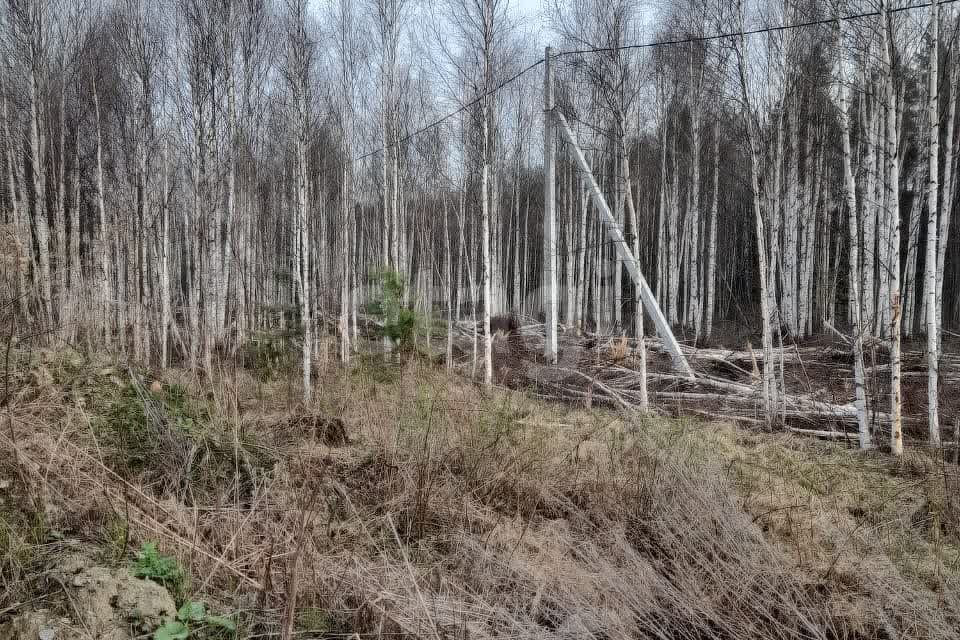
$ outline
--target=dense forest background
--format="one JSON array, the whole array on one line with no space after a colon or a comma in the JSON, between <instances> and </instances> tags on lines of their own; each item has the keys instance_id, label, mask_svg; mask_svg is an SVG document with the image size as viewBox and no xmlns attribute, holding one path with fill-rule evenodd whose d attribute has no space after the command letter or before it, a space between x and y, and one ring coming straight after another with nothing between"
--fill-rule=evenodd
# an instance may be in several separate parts
<instances>
[{"instance_id":1,"label":"dense forest background","mask_svg":"<svg viewBox=\"0 0 960 640\"><path fill-rule=\"evenodd\" d=\"M387 270L403 275L407 302L454 319L510 311L535 316L543 309L543 52L507 0L308 2L304 0L171 0L163 1L5 0L0 15L0 286L20 322L71 341L119 349L140 360L210 365L212 354L263 328L299 327L306 352L316 353L329 335L347 360L361 316ZM936 332L960 327L960 234L950 220L957 198L957 13L952 3L893 6L871 2L681 0L656 13L630 0L552 0L543 7L547 30L538 35L555 45L556 97L669 321L689 339L743 340L759 329L763 313L789 339L855 326L863 336L888 337L899 312L904 336L926 333L927 292L936 300ZM561 322L612 334L635 330L635 288L611 249L564 142L557 157L558 262Z\"/></svg>"}]
</instances>

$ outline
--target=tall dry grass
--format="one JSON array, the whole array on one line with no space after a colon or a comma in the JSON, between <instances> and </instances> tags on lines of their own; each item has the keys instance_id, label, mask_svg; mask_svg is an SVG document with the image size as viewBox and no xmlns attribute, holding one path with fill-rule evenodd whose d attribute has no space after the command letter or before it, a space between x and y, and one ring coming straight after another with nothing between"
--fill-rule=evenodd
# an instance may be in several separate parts
<instances>
[{"instance_id":1,"label":"tall dry grass","mask_svg":"<svg viewBox=\"0 0 960 640\"><path fill-rule=\"evenodd\" d=\"M43 505L45 522L65 535L105 544L119 521L129 530L130 545L153 538L191 570L193 593L241 611L250 637L278 636L287 626L320 637L486 638L960 638L952 534L894 516L929 494L930 475L895 474L879 462L834 448L821 451L791 440L739 433L727 427L549 406L505 390L491 393L412 361L400 369L367 360L349 371L322 371L315 405L296 407L280 382L263 385L244 372L228 371L203 384L177 371L162 375L163 385L186 384L210 410L203 437L234 472L203 475L169 468L171 478L197 478L194 492L173 492L151 472L117 467L105 441L97 402L84 396L83 385L128 384L115 372L101 377L91 364L64 376L50 363L52 381L26 393L7 415L0 474L15 479L16 490ZM352 444L332 447L295 415L343 420ZM842 465L851 490L809 482L823 460ZM850 509L855 492L871 491L871 483L882 483L880 494L861 517ZM923 554L928 570L907 571L909 553Z\"/></svg>"}]
</instances>

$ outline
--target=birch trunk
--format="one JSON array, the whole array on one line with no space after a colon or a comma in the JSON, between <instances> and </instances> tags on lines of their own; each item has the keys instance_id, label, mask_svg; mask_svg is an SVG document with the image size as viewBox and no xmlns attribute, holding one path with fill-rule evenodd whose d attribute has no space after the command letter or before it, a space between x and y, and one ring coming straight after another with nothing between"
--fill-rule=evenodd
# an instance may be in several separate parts
<instances>
[{"instance_id":1,"label":"birch trunk","mask_svg":"<svg viewBox=\"0 0 960 640\"><path fill-rule=\"evenodd\" d=\"M922 184L919 166L914 168L910 183L913 200L911 204L908 225L908 235L906 259L903 287L904 293L903 332L906 337L910 337L914 332L917 319L916 308L917 298L916 291L917 273L921 219L924 201ZM921 302L926 309L926 282L924 278L923 298ZM924 319L925 315L921 312L920 319Z\"/></svg>"},{"instance_id":2,"label":"birch trunk","mask_svg":"<svg viewBox=\"0 0 960 640\"><path fill-rule=\"evenodd\" d=\"M302 362L303 404L309 405L312 395L311 373L312 363L312 333L310 283L310 247L309 238L306 164L307 166L306 133L304 126L297 144L297 184L296 189L298 241L299 296L300 318L303 335Z\"/></svg>"},{"instance_id":3,"label":"birch trunk","mask_svg":"<svg viewBox=\"0 0 960 640\"><path fill-rule=\"evenodd\" d=\"M707 263L704 332L705 337L709 339L712 335L715 300L716 271L717 235L719 208L719 177L720 155L719 143L720 139L720 120L717 116L714 127L712 201L711 205Z\"/></svg>"},{"instance_id":4,"label":"birch trunk","mask_svg":"<svg viewBox=\"0 0 960 640\"><path fill-rule=\"evenodd\" d=\"M351 242L349 231L350 227L351 196L350 180L347 165L344 163L342 172L341 221L341 231L340 244L341 248L340 309L340 359L343 364L349 364L351 347L350 340L350 296L351 254L350 250Z\"/></svg>"},{"instance_id":5,"label":"birch trunk","mask_svg":"<svg viewBox=\"0 0 960 640\"><path fill-rule=\"evenodd\" d=\"M94 242L97 267L98 294L95 298L103 329L104 346L108 349L112 349L112 343L110 274L112 270L109 247L107 218L105 208L105 193L103 163L103 153L100 106L96 80L93 79L93 90L94 116L96 132L97 206L98 223L96 227L96 236Z\"/></svg>"},{"instance_id":6,"label":"birch trunk","mask_svg":"<svg viewBox=\"0 0 960 640\"><path fill-rule=\"evenodd\" d=\"M23 322L32 323L29 304L29 288L27 282L27 272L32 261L32 243L29 222L23 207L23 201L18 185L22 185L22 167L10 129L10 117L3 78L0 76L0 99L2 103L3 135L7 186L9 194L16 249L17 253L15 267L16 271L18 308Z\"/></svg>"},{"instance_id":7,"label":"birch trunk","mask_svg":"<svg viewBox=\"0 0 960 640\"><path fill-rule=\"evenodd\" d=\"M877 320L875 297L876 232L877 209L877 164L876 160L877 144L877 126L880 120L874 103L872 104L865 123L867 141L865 145L866 164L864 171L867 178L862 216L863 224L862 257L863 262L862 269L863 286L861 286L863 306L866 316L864 323L865 329L871 337L877 335Z\"/></svg>"},{"instance_id":8,"label":"birch trunk","mask_svg":"<svg viewBox=\"0 0 960 640\"><path fill-rule=\"evenodd\" d=\"M575 221L577 217L576 192L572 167L567 172L567 179L565 183L565 190L566 194L565 205L566 217L564 222L566 247L564 254L566 270L566 298L565 323L568 331L575 326L577 290L576 273L577 254L575 234Z\"/></svg>"},{"instance_id":9,"label":"birch trunk","mask_svg":"<svg viewBox=\"0 0 960 640\"><path fill-rule=\"evenodd\" d=\"M901 367L901 304L899 252L900 248L899 179L897 97L894 86L894 41L892 17L888 0L883 0L883 59L885 72L886 100L886 164L889 172L885 175L887 198L887 217L890 230L888 266L890 317L891 421L891 450L894 455L899 456L903 454Z\"/></svg>"},{"instance_id":10,"label":"birch trunk","mask_svg":"<svg viewBox=\"0 0 960 640\"><path fill-rule=\"evenodd\" d=\"M668 231L667 176L667 137L668 119L662 114L660 128L660 170L658 210L657 265L657 296L659 304L664 308L671 322L674 320L667 294L669 288L667 258L669 254L668 239L667 235ZM665 114L665 107L661 110Z\"/></svg>"},{"instance_id":11,"label":"birch trunk","mask_svg":"<svg viewBox=\"0 0 960 640\"><path fill-rule=\"evenodd\" d=\"M579 245L577 249L578 266L577 297L575 302L576 310L575 325L578 331L584 331L584 319L586 315L586 301L588 280L586 276L587 267L586 256L586 250L588 239L588 197L585 187L579 187L578 192L577 205L576 209L579 213Z\"/></svg>"},{"instance_id":12,"label":"birch trunk","mask_svg":"<svg viewBox=\"0 0 960 640\"><path fill-rule=\"evenodd\" d=\"M939 11L938 0L931 0L931 44L929 78L929 103L928 108L929 126L928 215L925 262L924 290L925 294L927 347L928 383L927 397L928 403L928 426L930 445L935 448L941 444L938 407L939 359L938 329L937 322L938 316L936 290L936 274L938 246L939 144L940 117L938 92L939 72ZM947 238L941 239L946 245Z\"/></svg>"},{"instance_id":13,"label":"birch trunk","mask_svg":"<svg viewBox=\"0 0 960 640\"><path fill-rule=\"evenodd\" d=\"M647 360L644 325L644 313L641 287L634 282L635 311L634 324L635 335L637 340L636 355L640 380L639 399L640 411L646 413L649 409L649 405L647 381ZM633 195L629 159L628 157L624 165L627 204L630 214L633 233L633 257L639 261L640 251L639 218Z\"/></svg>"},{"instance_id":14,"label":"birch trunk","mask_svg":"<svg viewBox=\"0 0 960 640\"><path fill-rule=\"evenodd\" d=\"M51 264L50 259L50 235L46 199L46 164L42 156L45 145L43 137L41 93L40 62L37 51L42 45L35 41L30 43L34 50L31 57L31 72L29 80L30 135L30 147L33 207L39 272L39 284L40 302L44 317L44 322L49 326L55 321L52 308ZM42 37L38 34L31 34L31 38L38 39ZM43 18L37 16L38 25Z\"/></svg>"},{"instance_id":15,"label":"birch trunk","mask_svg":"<svg viewBox=\"0 0 960 640\"><path fill-rule=\"evenodd\" d=\"M777 406L775 372L773 353L773 343L767 266L766 235L762 214L760 182L760 156L752 106L749 100L744 57L746 49L746 36L740 35L740 47L736 48L741 95L746 112L747 124L747 139L751 161L751 179L758 259L758 269L760 284L760 298L762 329L762 338L764 358L762 383L765 415L768 426L773 423ZM741 26L743 21L741 12Z\"/></svg>"},{"instance_id":16,"label":"birch trunk","mask_svg":"<svg viewBox=\"0 0 960 640\"><path fill-rule=\"evenodd\" d=\"M953 60L949 91L945 137L944 152L943 201L944 205L940 217L937 235L941 240L937 249L936 291L935 298L941 302L937 307L937 317L936 324L938 332L937 352L941 352L943 319L943 290L946 252L949 241L950 226L955 194L957 159L955 155L955 145L954 134L957 115L958 85L960 81L960 66L955 59L955 51L949 54ZM960 303L956 306L960 310Z\"/></svg>"},{"instance_id":17,"label":"birch trunk","mask_svg":"<svg viewBox=\"0 0 960 640\"><path fill-rule=\"evenodd\" d=\"M58 125L59 129L58 140L58 164L56 194L56 214L54 218L56 246L56 263L55 276L57 288L56 297L61 336L66 336L71 329L66 311L70 308L69 299L70 292L67 288L67 235L66 150L66 123L65 112L66 74L62 72L64 67L62 53L60 63L62 76L59 84Z\"/></svg>"},{"instance_id":18,"label":"birch trunk","mask_svg":"<svg viewBox=\"0 0 960 640\"><path fill-rule=\"evenodd\" d=\"M680 226L680 204L677 166L676 139L675 134L671 147L671 165L674 170L674 176L670 184L669 213L669 222L668 226L669 244L667 279L668 283L666 295L669 320L671 324L677 324L680 318L678 305L680 284L679 277L680 273L681 241L679 234Z\"/></svg>"},{"instance_id":19,"label":"birch trunk","mask_svg":"<svg viewBox=\"0 0 960 640\"><path fill-rule=\"evenodd\" d=\"M839 20L837 29L838 65L840 81L840 108L839 112L842 135L843 165L845 192L850 240L849 255L851 274L850 282L852 303L855 397L860 449L869 449L872 445L866 410L865 375L863 352L863 339L862 310L859 284L861 280L859 272L859 242L858 238L856 188L852 166L848 102L849 90L846 85L845 70L846 59L843 50L843 21Z\"/></svg>"},{"instance_id":20,"label":"birch trunk","mask_svg":"<svg viewBox=\"0 0 960 640\"><path fill-rule=\"evenodd\" d=\"M168 199L170 167L169 162L168 147L165 140L163 152L163 170L160 230L160 303L161 309L160 332L160 342L161 354L160 361L161 369L166 369L168 362L168 346L169 328L171 320L169 281L169 203Z\"/></svg>"},{"instance_id":21,"label":"birch trunk","mask_svg":"<svg viewBox=\"0 0 960 640\"><path fill-rule=\"evenodd\" d=\"M798 261L799 257L798 244L799 222L799 155L797 106L794 104L790 110L790 123L789 166L787 176L786 196L783 208L784 251L783 264L782 310L788 334L792 339L799 336L798 310L799 306L798 294ZM774 236L772 246L776 247L776 236Z\"/></svg>"},{"instance_id":22,"label":"birch trunk","mask_svg":"<svg viewBox=\"0 0 960 640\"><path fill-rule=\"evenodd\" d=\"M80 260L81 234L80 227L81 185L80 156L79 152L80 140L80 130L78 125L74 147L73 186L74 193L73 205L70 209L70 232L68 254L70 273L67 305L68 309L69 335L72 340L76 340L80 333L82 327L86 324L87 318L81 318L81 296L86 286L83 280L83 274Z\"/></svg>"},{"instance_id":23,"label":"birch trunk","mask_svg":"<svg viewBox=\"0 0 960 640\"><path fill-rule=\"evenodd\" d=\"M701 170L700 166L701 148L701 107L699 97L699 88L701 75L695 83L695 97L690 106L691 112L691 155L692 173L690 189L690 205L688 213L689 239L690 243L687 260L688 268L688 277L687 288L690 300L689 307L695 341L700 338L703 318L703 306L701 296L700 272L702 265L700 244L700 192ZM693 72L691 67L691 77Z\"/></svg>"},{"instance_id":24,"label":"birch trunk","mask_svg":"<svg viewBox=\"0 0 960 640\"><path fill-rule=\"evenodd\" d=\"M233 61L232 35L233 23L233 4L229 3L228 36L225 47L228 57L225 66L228 75L226 79L227 89L227 169L226 200L223 223L222 249L218 279L217 327L219 332L228 326L228 311L236 312L236 308L228 310L230 299L228 295L231 284L235 284L237 272L234 253L234 226L237 220L237 139L238 131L236 101L236 82Z\"/></svg>"},{"instance_id":25,"label":"birch trunk","mask_svg":"<svg viewBox=\"0 0 960 640\"><path fill-rule=\"evenodd\" d=\"M454 321L453 310L454 282L452 272L452 255L449 222L450 213L448 209L448 202L445 192L442 197L444 225L444 280L446 297L447 325L447 335L445 359L446 368L450 370L453 366L453 325Z\"/></svg>"},{"instance_id":26,"label":"birch trunk","mask_svg":"<svg viewBox=\"0 0 960 640\"><path fill-rule=\"evenodd\" d=\"M548 363L556 363L558 348L559 301L558 296L558 255L556 185L556 141L552 111L554 107L554 79L552 71L553 48L547 47L545 51L544 102L544 215L543 229L544 291L545 330L544 357ZM485 207L487 201L486 186L482 195ZM484 127L484 134L486 137L488 123L485 114ZM484 224L488 225L488 213L484 212ZM485 159L484 172L484 186L486 183L486 174L487 168ZM485 269L487 269L486 258L485 254Z\"/></svg>"},{"instance_id":27,"label":"birch trunk","mask_svg":"<svg viewBox=\"0 0 960 640\"><path fill-rule=\"evenodd\" d=\"M492 296L491 267L490 219L489 180L490 167L489 156L489 108L484 104L482 119L483 151L483 162L481 180L481 225L483 302L483 316L484 384L488 387L492 387L493 377L491 317Z\"/></svg>"}]
</instances>

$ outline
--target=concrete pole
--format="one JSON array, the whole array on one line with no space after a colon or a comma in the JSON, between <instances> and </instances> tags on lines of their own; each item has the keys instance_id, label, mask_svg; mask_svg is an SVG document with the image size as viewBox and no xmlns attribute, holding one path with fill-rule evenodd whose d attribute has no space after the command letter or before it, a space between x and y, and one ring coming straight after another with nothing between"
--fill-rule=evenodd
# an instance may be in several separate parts
<instances>
[{"instance_id":1,"label":"concrete pole","mask_svg":"<svg viewBox=\"0 0 960 640\"><path fill-rule=\"evenodd\" d=\"M544 98L544 178L545 184L544 199L545 207L543 228L545 332L544 358L551 363L557 363L559 307L558 297L558 249L557 240L555 135L552 112L554 107L554 83L552 61L555 52L553 48L548 46L545 51Z\"/></svg>"},{"instance_id":2,"label":"concrete pole","mask_svg":"<svg viewBox=\"0 0 960 640\"><path fill-rule=\"evenodd\" d=\"M569 126L561 111L555 111L552 116L561 134L570 146L573 157L579 168L583 179L607 232L608 237L634 282L639 289L642 302L647 312L653 319L659 336L672 357L674 368L685 376L693 378L694 374L655 298L639 268L639 264L633 255L624 237L622 229L617 223Z\"/></svg>"}]
</instances>

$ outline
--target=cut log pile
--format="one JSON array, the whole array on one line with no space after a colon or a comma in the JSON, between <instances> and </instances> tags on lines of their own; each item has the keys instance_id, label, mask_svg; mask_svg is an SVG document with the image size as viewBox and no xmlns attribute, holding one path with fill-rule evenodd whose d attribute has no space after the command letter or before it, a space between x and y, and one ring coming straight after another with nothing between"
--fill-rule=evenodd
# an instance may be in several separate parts
<instances>
[{"instance_id":1,"label":"cut log pile","mask_svg":"<svg viewBox=\"0 0 960 640\"><path fill-rule=\"evenodd\" d=\"M532 392L546 398L628 408L639 407L641 382L635 340L589 333L562 332L559 339L560 353L558 365L548 365L542 358L544 335L542 323L522 322L509 335L499 334L494 351L495 370L498 383ZM760 378L763 356L760 349L699 348L683 343L682 349L696 375L692 379L673 372L670 357L659 340L647 337L647 381L650 400L656 410L675 415L697 415L713 419L727 419L755 425L764 425ZM856 439L856 409L854 405L853 363L851 348L841 340L822 340L816 343L792 344L775 349L777 375L782 381L777 423L788 429L830 439ZM908 434L922 441L926 432L926 355L920 350L903 351L905 410L904 426ZM880 434L889 429L888 399L889 355L879 342L867 348L868 417L875 433ZM945 352L941 364L941 384L946 390L960 383L960 353ZM960 402L942 396L941 418L946 437L952 436L954 421L960 417ZM472 352L473 323L465 322L455 326L455 340L464 355Z\"/></svg>"}]
</instances>

